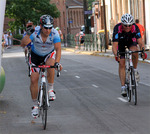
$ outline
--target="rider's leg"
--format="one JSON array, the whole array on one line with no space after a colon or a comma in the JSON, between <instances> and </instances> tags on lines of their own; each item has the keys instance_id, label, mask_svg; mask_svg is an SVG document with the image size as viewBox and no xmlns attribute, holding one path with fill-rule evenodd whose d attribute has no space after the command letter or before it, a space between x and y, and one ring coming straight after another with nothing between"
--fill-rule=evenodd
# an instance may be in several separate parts
<instances>
[{"instance_id":1,"label":"rider's leg","mask_svg":"<svg viewBox=\"0 0 150 134\"><path fill-rule=\"evenodd\" d=\"M25 58L26 63L28 60L27 54L28 50L28 48L26 47L24 48Z\"/></svg>"},{"instance_id":2,"label":"rider's leg","mask_svg":"<svg viewBox=\"0 0 150 134\"><path fill-rule=\"evenodd\" d=\"M26 47L24 48L25 58L27 55L28 48Z\"/></svg>"},{"instance_id":3,"label":"rider's leg","mask_svg":"<svg viewBox=\"0 0 150 134\"><path fill-rule=\"evenodd\" d=\"M121 86L124 86L125 84L125 59L120 59L119 66L119 75L121 83Z\"/></svg>"},{"instance_id":4,"label":"rider's leg","mask_svg":"<svg viewBox=\"0 0 150 134\"><path fill-rule=\"evenodd\" d=\"M49 100L53 100L57 98L56 97L53 86L54 84L54 83L55 69L53 68L49 68L47 71L47 76L48 84L48 88L49 92L48 90L49 94ZM51 58L48 58L46 61L46 65L52 65L53 66L55 62L55 59Z\"/></svg>"},{"instance_id":5,"label":"rider's leg","mask_svg":"<svg viewBox=\"0 0 150 134\"><path fill-rule=\"evenodd\" d=\"M137 69L138 61L138 53L133 53L132 56L132 60L135 73L135 77L138 85L138 82L139 84L140 78L139 73ZM138 49L138 47L136 46L131 46L130 49L132 51L137 51Z\"/></svg>"},{"instance_id":6,"label":"rider's leg","mask_svg":"<svg viewBox=\"0 0 150 134\"><path fill-rule=\"evenodd\" d=\"M30 75L31 81L30 86L31 96L33 101L33 105L32 109L31 114L34 118L37 118L39 114L38 103L37 97L38 95L38 87L39 73L37 72L32 72L31 77Z\"/></svg>"},{"instance_id":7,"label":"rider's leg","mask_svg":"<svg viewBox=\"0 0 150 134\"><path fill-rule=\"evenodd\" d=\"M119 66L119 75L121 83L121 95L124 97L126 97L127 93L125 85L125 74L126 76L125 71L125 59L120 59Z\"/></svg>"},{"instance_id":8,"label":"rider's leg","mask_svg":"<svg viewBox=\"0 0 150 134\"><path fill-rule=\"evenodd\" d=\"M38 92L38 87L39 73L37 72L32 72L31 77L31 81L30 86L31 96L33 101L36 100L37 100Z\"/></svg>"},{"instance_id":9,"label":"rider's leg","mask_svg":"<svg viewBox=\"0 0 150 134\"><path fill-rule=\"evenodd\" d=\"M138 61L138 53L133 53L132 56L132 60L134 69L138 68L137 67ZM137 51L138 50L137 46L131 46L130 49L132 51Z\"/></svg>"},{"instance_id":10,"label":"rider's leg","mask_svg":"<svg viewBox=\"0 0 150 134\"><path fill-rule=\"evenodd\" d=\"M54 68L51 68L47 69L47 75L48 83L54 83L54 80L55 72ZM46 62L46 65L51 65L52 67L55 63L55 60L52 58L48 58Z\"/></svg>"}]
</instances>

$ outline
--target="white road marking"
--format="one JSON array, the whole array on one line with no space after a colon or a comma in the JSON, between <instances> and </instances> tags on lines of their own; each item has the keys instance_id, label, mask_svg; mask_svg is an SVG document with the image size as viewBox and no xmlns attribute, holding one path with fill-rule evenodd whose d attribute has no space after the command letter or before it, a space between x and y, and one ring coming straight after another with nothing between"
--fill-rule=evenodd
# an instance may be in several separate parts
<instances>
[{"instance_id":1,"label":"white road marking","mask_svg":"<svg viewBox=\"0 0 150 134\"><path fill-rule=\"evenodd\" d=\"M64 72L67 72L67 70L64 70Z\"/></svg>"},{"instance_id":2,"label":"white road marking","mask_svg":"<svg viewBox=\"0 0 150 134\"><path fill-rule=\"evenodd\" d=\"M128 101L120 97L116 98L120 100L123 102L128 102Z\"/></svg>"},{"instance_id":3,"label":"white road marking","mask_svg":"<svg viewBox=\"0 0 150 134\"><path fill-rule=\"evenodd\" d=\"M75 76L77 78L81 78L79 76Z\"/></svg>"},{"instance_id":4,"label":"white road marking","mask_svg":"<svg viewBox=\"0 0 150 134\"><path fill-rule=\"evenodd\" d=\"M94 84L92 84L93 87L98 88L98 86Z\"/></svg>"}]
</instances>

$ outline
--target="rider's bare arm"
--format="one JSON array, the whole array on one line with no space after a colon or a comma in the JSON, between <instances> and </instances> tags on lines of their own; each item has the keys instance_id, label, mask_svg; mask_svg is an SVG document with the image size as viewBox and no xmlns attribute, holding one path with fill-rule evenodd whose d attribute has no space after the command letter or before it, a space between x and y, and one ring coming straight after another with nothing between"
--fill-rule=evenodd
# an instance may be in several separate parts
<instances>
[{"instance_id":1,"label":"rider's bare arm","mask_svg":"<svg viewBox=\"0 0 150 134\"><path fill-rule=\"evenodd\" d=\"M58 62L59 64L61 57L61 43L59 42L57 43L55 43L54 46L56 51L56 55L55 62Z\"/></svg>"},{"instance_id":2,"label":"rider's bare arm","mask_svg":"<svg viewBox=\"0 0 150 134\"><path fill-rule=\"evenodd\" d=\"M140 39L137 39L137 41L139 45L141 50L142 50L143 47L145 50L145 46L143 41L142 38L138 38Z\"/></svg>"},{"instance_id":3,"label":"rider's bare arm","mask_svg":"<svg viewBox=\"0 0 150 134\"><path fill-rule=\"evenodd\" d=\"M30 35L25 35L25 36L21 41L21 46L24 47L27 45L31 42Z\"/></svg>"},{"instance_id":4,"label":"rider's bare arm","mask_svg":"<svg viewBox=\"0 0 150 134\"><path fill-rule=\"evenodd\" d=\"M118 46L118 42L113 42L112 49L113 52L115 56L117 56Z\"/></svg>"}]
</instances>

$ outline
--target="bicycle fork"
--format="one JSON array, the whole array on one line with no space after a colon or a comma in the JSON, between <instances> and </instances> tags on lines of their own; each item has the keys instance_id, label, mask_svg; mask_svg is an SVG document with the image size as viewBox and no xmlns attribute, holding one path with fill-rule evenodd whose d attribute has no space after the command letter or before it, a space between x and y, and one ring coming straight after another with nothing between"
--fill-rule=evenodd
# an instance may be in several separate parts
<instances>
[{"instance_id":1,"label":"bicycle fork","mask_svg":"<svg viewBox=\"0 0 150 134\"><path fill-rule=\"evenodd\" d=\"M40 97L39 101L40 99L39 106L41 107L43 103L43 98L42 100L43 96L43 87L42 89L44 82L46 85L46 72L42 72L41 77L41 84L40 88L41 86L40 93ZM48 99L48 95L46 91L47 106L50 107L49 100ZM46 89L45 88L45 90L46 90Z\"/></svg>"},{"instance_id":2,"label":"bicycle fork","mask_svg":"<svg viewBox=\"0 0 150 134\"><path fill-rule=\"evenodd\" d=\"M132 87L135 86L131 84L134 83L132 81L133 77L132 79L133 75L132 74L132 69L134 69L133 66L132 58L132 54L129 54L129 66L130 78L130 83L129 87L131 87L128 89L132 90Z\"/></svg>"}]
</instances>

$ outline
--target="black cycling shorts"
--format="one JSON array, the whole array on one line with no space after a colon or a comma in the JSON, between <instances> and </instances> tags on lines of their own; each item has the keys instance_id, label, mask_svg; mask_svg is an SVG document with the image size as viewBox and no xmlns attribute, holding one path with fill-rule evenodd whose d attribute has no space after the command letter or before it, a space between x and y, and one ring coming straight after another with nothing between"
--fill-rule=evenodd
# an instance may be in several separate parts
<instances>
[{"instance_id":1,"label":"black cycling shorts","mask_svg":"<svg viewBox=\"0 0 150 134\"><path fill-rule=\"evenodd\" d=\"M118 45L118 48L119 52L125 52L125 51L126 46L129 50L131 46L137 46L137 42L129 41L127 41L123 40L125 41L120 41ZM120 54L121 58L120 56L121 59L125 58L125 54Z\"/></svg>"},{"instance_id":2,"label":"black cycling shorts","mask_svg":"<svg viewBox=\"0 0 150 134\"><path fill-rule=\"evenodd\" d=\"M32 51L31 52L31 63L35 65L39 65L44 62L47 62L45 61L49 58L54 58L55 60L54 55L55 57L55 52L54 51L44 56L40 56L36 54Z\"/></svg>"}]
</instances>

